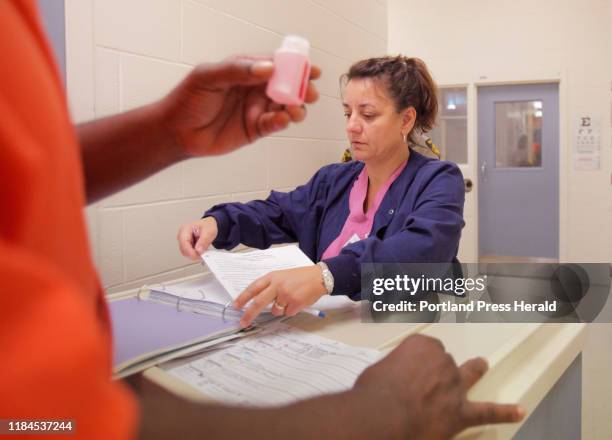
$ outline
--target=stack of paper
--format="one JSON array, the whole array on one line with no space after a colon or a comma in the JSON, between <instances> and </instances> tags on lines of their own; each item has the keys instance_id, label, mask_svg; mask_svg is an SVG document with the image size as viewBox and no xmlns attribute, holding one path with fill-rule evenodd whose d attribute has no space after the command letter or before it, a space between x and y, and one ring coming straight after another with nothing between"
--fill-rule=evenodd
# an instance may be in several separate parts
<instances>
[{"instance_id":1,"label":"stack of paper","mask_svg":"<svg viewBox=\"0 0 612 440\"><path fill-rule=\"evenodd\" d=\"M198 390L208 397L224 403L250 406L281 405L323 394L343 391L352 387L355 381L365 368L377 361L383 355L378 350L351 346L329 339L302 331L282 323L275 323L257 334L234 343L228 343L229 347L184 359L168 362L160 367L168 373Z\"/></svg>"}]
</instances>

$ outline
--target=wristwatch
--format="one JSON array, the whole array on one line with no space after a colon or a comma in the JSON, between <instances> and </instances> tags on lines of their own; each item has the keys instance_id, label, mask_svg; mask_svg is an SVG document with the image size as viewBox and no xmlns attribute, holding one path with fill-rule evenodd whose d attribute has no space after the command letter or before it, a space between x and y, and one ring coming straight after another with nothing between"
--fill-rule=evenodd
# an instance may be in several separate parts
<instances>
[{"instance_id":1,"label":"wristwatch","mask_svg":"<svg viewBox=\"0 0 612 440\"><path fill-rule=\"evenodd\" d=\"M325 263L321 261L316 264L321 268L322 274L322 281L326 289L328 294L332 294L334 287L334 278L326 263Z\"/></svg>"}]
</instances>

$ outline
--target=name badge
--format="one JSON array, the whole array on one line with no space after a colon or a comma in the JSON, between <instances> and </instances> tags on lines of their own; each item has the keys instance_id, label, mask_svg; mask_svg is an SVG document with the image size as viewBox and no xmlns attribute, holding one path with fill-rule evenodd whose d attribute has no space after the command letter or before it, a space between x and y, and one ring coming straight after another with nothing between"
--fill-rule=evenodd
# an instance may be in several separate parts
<instances>
[{"instance_id":1,"label":"name badge","mask_svg":"<svg viewBox=\"0 0 612 440\"><path fill-rule=\"evenodd\" d=\"M360 241L361 239L355 232L347 241L343 246L344 247L353 243Z\"/></svg>"}]
</instances>

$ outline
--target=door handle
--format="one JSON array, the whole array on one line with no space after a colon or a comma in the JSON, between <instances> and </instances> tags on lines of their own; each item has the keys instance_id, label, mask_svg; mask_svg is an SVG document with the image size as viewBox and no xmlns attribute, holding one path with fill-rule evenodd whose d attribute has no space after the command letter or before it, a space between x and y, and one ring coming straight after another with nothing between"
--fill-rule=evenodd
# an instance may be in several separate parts
<instances>
[{"instance_id":1,"label":"door handle","mask_svg":"<svg viewBox=\"0 0 612 440\"><path fill-rule=\"evenodd\" d=\"M485 159L482 164L480 169L481 173L481 177L483 178L484 181L486 178L486 172L487 164Z\"/></svg>"}]
</instances>

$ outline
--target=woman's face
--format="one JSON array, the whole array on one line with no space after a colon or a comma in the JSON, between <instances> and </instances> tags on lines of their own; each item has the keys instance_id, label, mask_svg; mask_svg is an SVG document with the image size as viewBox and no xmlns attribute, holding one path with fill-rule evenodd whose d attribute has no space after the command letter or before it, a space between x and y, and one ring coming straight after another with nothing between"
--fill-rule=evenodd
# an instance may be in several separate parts
<instances>
[{"instance_id":1,"label":"woman's face","mask_svg":"<svg viewBox=\"0 0 612 440\"><path fill-rule=\"evenodd\" d=\"M368 163L378 163L397 158L407 147L403 139L403 134L410 132L414 124L416 113L412 106L397 114L394 102L382 82L368 78L350 80L344 89L343 100L347 136L351 144L351 151L354 159Z\"/></svg>"}]
</instances>

